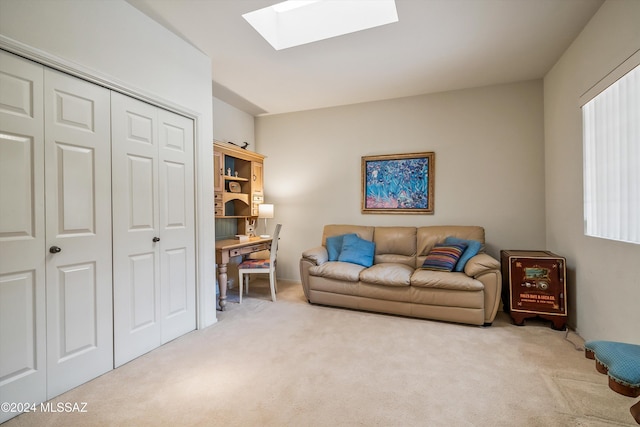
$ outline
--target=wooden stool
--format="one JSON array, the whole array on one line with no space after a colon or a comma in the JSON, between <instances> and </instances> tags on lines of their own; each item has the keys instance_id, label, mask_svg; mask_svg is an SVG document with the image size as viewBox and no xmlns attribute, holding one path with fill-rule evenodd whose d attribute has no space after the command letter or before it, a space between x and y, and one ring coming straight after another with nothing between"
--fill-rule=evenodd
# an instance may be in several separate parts
<instances>
[{"instance_id":1,"label":"wooden stool","mask_svg":"<svg viewBox=\"0 0 640 427\"><path fill-rule=\"evenodd\" d=\"M636 397L640 396L640 345L608 341L590 341L585 343L585 357L596 361L596 367L597 371L604 374L608 374L609 380L608 384L611 389L626 396L632 397ZM630 411L635 421L640 425L640 400L630 407Z\"/></svg>"}]
</instances>

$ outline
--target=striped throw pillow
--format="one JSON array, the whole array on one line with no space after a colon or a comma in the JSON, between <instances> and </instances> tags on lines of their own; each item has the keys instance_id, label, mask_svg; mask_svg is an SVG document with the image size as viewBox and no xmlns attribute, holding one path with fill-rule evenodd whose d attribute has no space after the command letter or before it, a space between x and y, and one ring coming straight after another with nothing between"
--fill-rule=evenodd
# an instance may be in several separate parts
<instances>
[{"instance_id":1,"label":"striped throw pillow","mask_svg":"<svg viewBox=\"0 0 640 427\"><path fill-rule=\"evenodd\" d=\"M436 244L427 256L422 266L423 269L439 271L445 271L449 272L453 270L457 262L466 248L468 246L464 243L456 243L454 244Z\"/></svg>"}]
</instances>

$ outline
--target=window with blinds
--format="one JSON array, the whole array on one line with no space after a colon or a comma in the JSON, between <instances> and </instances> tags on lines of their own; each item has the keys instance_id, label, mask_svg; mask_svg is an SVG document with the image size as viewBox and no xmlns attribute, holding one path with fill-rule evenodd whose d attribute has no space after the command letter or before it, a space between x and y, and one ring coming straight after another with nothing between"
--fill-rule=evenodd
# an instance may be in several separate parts
<instances>
[{"instance_id":1,"label":"window with blinds","mask_svg":"<svg viewBox=\"0 0 640 427\"><path fill-rule=\"evenodd\" d=\"M584 209L585 235L640 244L640 66L636 64L630 71L624 70L625 74L589 100L582 106L583 122L584 168Z\"/></svg>"}]
</instances>

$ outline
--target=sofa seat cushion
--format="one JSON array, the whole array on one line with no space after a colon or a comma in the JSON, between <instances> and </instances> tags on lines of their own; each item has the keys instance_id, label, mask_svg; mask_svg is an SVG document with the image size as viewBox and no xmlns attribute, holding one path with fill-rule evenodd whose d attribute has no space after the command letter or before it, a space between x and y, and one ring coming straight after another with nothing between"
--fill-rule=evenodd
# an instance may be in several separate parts
<instances>
[{"instance_id":1,"label":"sofa seat cushion","mask_svg":"<svg viewBox=\"0 0 640 427\"><path fill-rule=\"evenodd\" d=\"M382 263L380 264L376 264L364 270L360 274L360 279L362 282L379 285L392 286L409 286L412 273L414 272L414 269L405 264L387 263Z\"/></svg>"},{"instance_id":2,"label":"sofa seat cushion","mask_svg":"<svg viewBox=\"0 0 640 427\"><path fill-rule=\"evenodd\" d=\"M310 275L354 282L358 282L361 271L365 269L365 267L360 265L346 262L335 261L333 262L326 262L318 266L314 266L309 269Z\"/></svg>"},{"instance_id":3,"label":"sofa seat cushion","mask_svg":"<svg viewBox=\"0 0 640 427\"><path fill-rule=\"evenodd\" d=\"M370 301L374 300L378 300L384 303L387 303L391 301L406 303L412 303L412 290L410 286L390 286L373 284L362 282L360 282L358 288L358 296L365 298Z\"/></svg>"},{"instance_id":4,"label":"sofa seat cushion","mask_svg":"<svg viewBox=\"0 0 640 427\"><path fill-rule=\"evenodd\" d=\"M477 291L485 289L483 283L460 272L448 272L417 269L411 277L411 286L420 287L445 289L463 291Z\"/></svg>"},{"instance_id":5,"label":"sofa seat cushion","mask_svg":"<svg viewBox=\"0 0 640 427\"><path fill-rule=\"evenodd\" d=\"M318 276L309 275L309 289L318 292L333 294L353 296L357 296L359 287L361 286L361 282L353 282L342 280L334 279Z\"/></svg>"},{"instance_id":6,"label":"sofa seat cushion","mask_svg":"<svg viewBox=\"0 0 640 427\"><path fill-rule=\"evenodd\" d=\"M434 306L445 307L449 309L473 309L484 310L484 291L463 291L447 289L420 287L410 286L411 296L411 302L420 306Z\"/></svg>"}]
</instances>

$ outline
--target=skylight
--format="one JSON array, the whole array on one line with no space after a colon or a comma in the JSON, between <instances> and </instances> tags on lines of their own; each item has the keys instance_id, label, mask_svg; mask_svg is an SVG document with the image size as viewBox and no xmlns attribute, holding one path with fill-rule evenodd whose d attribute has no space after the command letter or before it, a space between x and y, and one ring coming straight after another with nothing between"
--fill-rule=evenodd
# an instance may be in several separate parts
<instances>
[{"instance_id":1,"label":"skylight","mask_svg":"<svg viewBox=\"0 0 640 427\"><path fill-rule=\"evenodd\" d=\"M276 50L280 50L388 24L398 21L395 0L290 0L242 15L244 19L258 31Z\"/></svg>"}]
</instances>

